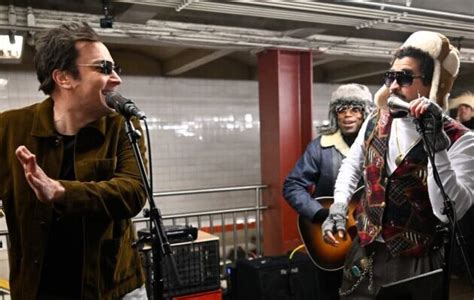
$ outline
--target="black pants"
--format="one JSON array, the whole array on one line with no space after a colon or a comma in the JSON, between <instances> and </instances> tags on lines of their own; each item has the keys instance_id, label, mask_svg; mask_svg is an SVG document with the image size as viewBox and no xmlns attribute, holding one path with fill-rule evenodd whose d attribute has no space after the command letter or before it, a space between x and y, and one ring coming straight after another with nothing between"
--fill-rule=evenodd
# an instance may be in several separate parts
<instances>
[{"instance_id":1,"label":"black pants","mask_svg":"<svg viewBox=\"0 0 474 300\"><path fill-rule=\"evenodd\" d=\"M463 246L464 253L467 257L471 273L474 272L474 206L471 207L465 214L458 222L459 227L464 239L465 244ZM462 257L458 244L454 243L452 259L452 274L458 276L467 275L466 265Z\"/></svg>"},{"instance_id":2,"label":"black pants","mask_svg":"<svg viewBox=\"0 0 474 300\"><path fill-rule=\"evenodd\" d=\"M318 275L319 295L318 299L327 300L336 300L340 299L338 291L342 281L342 270L335 271L331 271L331 272L318 269Z\"/></svg>"}]
</instances>

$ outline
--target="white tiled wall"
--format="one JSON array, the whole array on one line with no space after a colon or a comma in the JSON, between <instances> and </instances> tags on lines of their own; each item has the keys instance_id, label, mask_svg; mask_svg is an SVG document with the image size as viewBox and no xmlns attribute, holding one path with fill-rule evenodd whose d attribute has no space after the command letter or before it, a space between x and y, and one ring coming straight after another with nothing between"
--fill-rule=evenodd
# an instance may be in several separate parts
<instances>
[{"instance_id":1,"label":"white tiled wall","mask_svg":"<svg viewBox=\"0 0 474 300\"><path fill-rule=\"evenodd\" d=\"M119 90L124 96L133 99L141 109L146 112L151 132L151 146L153 158L154 191L161 191L254 184L260 184L260 156L258 102L258 83L254 81L188 79L179 79L155 77L123 76L123 84ZM254 204L254 191L219 194L208 194L158 199L157 203L163 214L220 209ZM36 76L33 72L11 71L7 72L0 70L0 111L23 106L42 100L44 96L38 91ZM328 98L337 85L315 84L313 90L313 120L321 121L327 118ZM0 224L0 229L5 225Z\"/></svg>"},{"instance_id":2,"label":"white tiled wall","mask_svg":"<svg viewBox=\"0 0 474 300\"><path fill-rule=\"evenodd\" d=\"M257 88L257 83L250 81L221 81L182 79L127 77L121 90L124 95L130 96L147 114L151 131L153 162L154 187L155 191L227 186L253 184L260 183L260 173ZM223 194L210 194L157 199L163 213L177 213L182 212L234 207L240 204L249 204L253 199L253 192L234 192Z\"/></svg>"}]
</instances>

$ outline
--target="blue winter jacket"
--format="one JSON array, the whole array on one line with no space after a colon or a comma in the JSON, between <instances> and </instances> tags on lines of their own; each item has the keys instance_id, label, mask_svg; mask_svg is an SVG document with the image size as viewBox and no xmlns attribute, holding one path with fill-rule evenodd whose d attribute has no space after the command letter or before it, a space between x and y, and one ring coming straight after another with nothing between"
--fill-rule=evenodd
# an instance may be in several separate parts
<instances>
[{"instance_id":1,"label":"blue winter jacket","mask_svg":"<svg viewBox=\"0 0 474 300\"><path fill-rule=\"evenodd\" d=\"M283 190L283 195L286 200L299 214L312 220L317 212L322 208L321 204L313 198L324 196L333 196L334 190L334 186L341 163L349 151L349 147L342 138L340 131L335 133L330 135L323 135L318 137L309 143L304 153L299 159L293 169L289 174L284 183Z\"/></svg>"}]
</instances>

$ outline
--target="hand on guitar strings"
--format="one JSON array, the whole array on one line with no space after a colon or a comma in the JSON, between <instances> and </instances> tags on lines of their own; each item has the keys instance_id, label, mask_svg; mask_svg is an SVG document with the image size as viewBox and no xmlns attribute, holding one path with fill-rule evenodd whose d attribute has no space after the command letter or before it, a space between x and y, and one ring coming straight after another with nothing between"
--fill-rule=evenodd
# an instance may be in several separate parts
<instances>
[{"instance_id":1,"label":"hand on guitar strings","mask_svg":"<svg viewBox=\"0 0 474 300\"><path fill-rule=\"evenodd\" d=\"M333 203L330 207L328 216L322 225L322 230L324 234L323 237L324 241L330 245L337 246L339 243L334 235L337 231L339 238L344 238L346 234L346 219L348 209L347 204L343 203Z\"/></svg>"}]
</instances>

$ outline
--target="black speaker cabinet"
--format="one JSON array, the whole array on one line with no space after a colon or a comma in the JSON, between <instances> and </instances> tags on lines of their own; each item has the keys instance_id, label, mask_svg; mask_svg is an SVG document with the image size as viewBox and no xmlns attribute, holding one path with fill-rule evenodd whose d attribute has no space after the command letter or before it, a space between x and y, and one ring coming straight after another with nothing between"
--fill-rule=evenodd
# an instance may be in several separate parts
<instances>
[{"instance_id":1,"label":"black speaker cabinet","mask_svg":"<svg viewBox=\"0 0 474 300\"><path fill-rule=\"evenodd\" d=\"M297 253L291 260L286 256L282 256L264 257L251 260L238 260L231 276L231 290L232 298L236 300L261 299L272 300L279 299L284 300L289 299L293 300L302 299L312 300L317 299L318 284L316 268L306 254Z\"/></svg>"}]
</instances>

